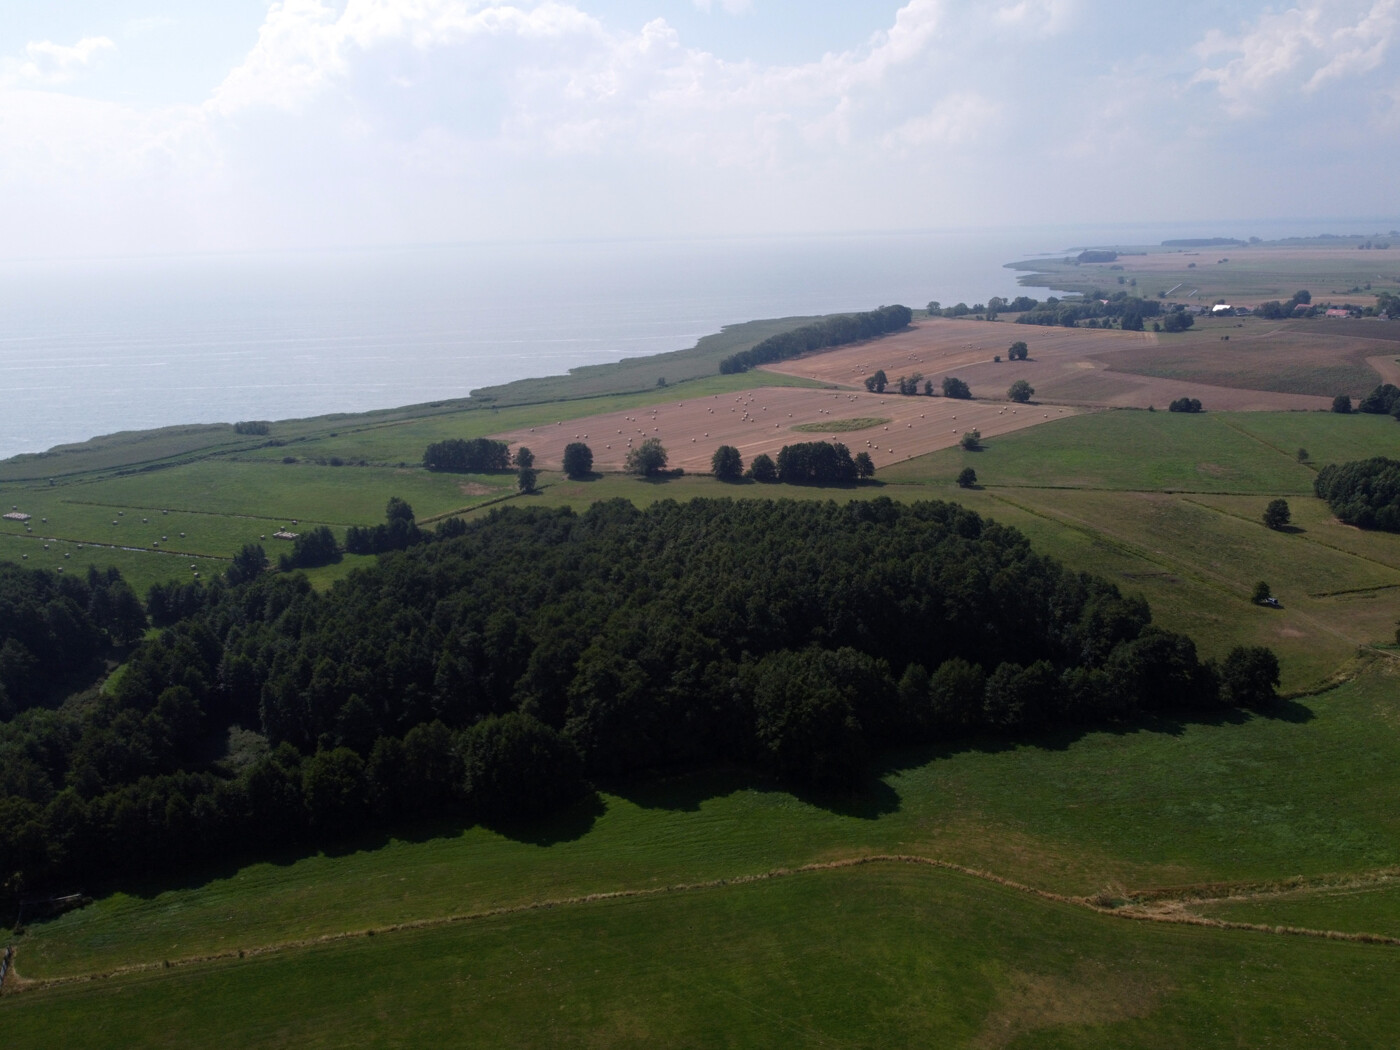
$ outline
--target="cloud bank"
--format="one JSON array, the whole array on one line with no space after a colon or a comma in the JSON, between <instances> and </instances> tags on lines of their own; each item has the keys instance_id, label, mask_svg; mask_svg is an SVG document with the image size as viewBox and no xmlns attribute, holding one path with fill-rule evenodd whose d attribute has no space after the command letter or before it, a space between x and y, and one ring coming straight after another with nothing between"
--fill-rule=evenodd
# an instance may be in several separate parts
<instances>
[{"instance_id":1,"label":"cloud bank","mask_svg":"<svg viewBox=\"0 0 1400 1050\"><path fill-rule=\"evenodd\" d=\"M122 47L97 34L67 44L39 40L0 60L0 205L11 255L238 249L524 237L754 233L1015 223L1374 212L1390 191L1400 83L1394 59L1400 0L1314 0L1281 11L1261 5L1235 24L1176 27L1112 16L1122 9L1090 0L1020 0L989 5L947 0L892 2L880 31L794 63L759 63L694 46L663 16L630 23L586 2L465 0L279 0L269 7L253 46L200 104L136 107L84 92L92 70L120 68ZM747 25L765 0L692 0L698 10Z\"/></svg>"}]
</instances>

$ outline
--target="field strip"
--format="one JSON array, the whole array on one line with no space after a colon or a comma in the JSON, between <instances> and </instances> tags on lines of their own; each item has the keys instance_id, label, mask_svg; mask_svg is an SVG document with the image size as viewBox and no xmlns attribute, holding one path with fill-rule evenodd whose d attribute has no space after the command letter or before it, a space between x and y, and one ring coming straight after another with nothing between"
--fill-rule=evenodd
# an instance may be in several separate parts
<instances>
[{"instance_id":1,"label":"field strip","mask_svg":"<svg viewBox=\"0 0 1400 1050\"><path fill-rule=\"evenodd\" d=\"M158 510L164 514L173 511L177 514L255 521L282 522L293 520L305 525L349 525L355 522L315 521L308 519L292 519L288 516L275 517L228 512L188 509L170 505L154 506L126 503L110 503L70 499L64 499L60 501L68 505L112 509L154 512Z\"/></svg>"},{"instance_id":2,"label":"field strip","mask_svg":"<svg viewBox=\"0 0 1400 1050\"><path fill-rule=\"evenodd\" d=\"M1129 540L1081 519L1026 506L996 492L989 492L992 498L1038 518L1071 529L1100 542L1106 541L1112 544L1119 552L1157 566L1174 575L1189 577L1204 586L1208 586L1229 596L1236 597L1246 588L1242 585L1238 591L1221 583L1219 576L1199 569L1191 563L1183 560L1166 561L1149 553Z\"/></svg>"},{"instance_id":3,"label":"field strip","mask_svg":"<svg viewBox=\"0 0 1400 1050\"><path fill-rule=\"evenodd\" d=\"M1305 542L1312 543L1345 556L1354 558L1393 571L1400 570L1399 566L1313 538L1309 531L1301 529L1301 539ZM1261 524L1259 519L1207 504L1191 498L1185 494L1181 494L1182 501L1215 513L1255 525ZM1352 590L1311 594L1310 597L1328 597L1336 594L1359 593L1363 591L1387 589L1400 584L1392 584L1369 588L1360 588Z\"/></svg>"},{"instance_id":4,"label":"field strip","mask_svg":"<svg viewBox=\"0 0 1400 1050\"><path fill-rule=\"evenodd\" d=\"M1232 421L1222 421L1224 426L1246 438L1275 451L1292 462L1297 462L1296 453L1290 453L1259 436L1251 433Z\"/></svg>"},{"instance_id":5,"label":"field strip","mask_svg":"<svg viewBox=\"0 0 1400 1050\"><path fill-rule=\"evenodd\" d=\"M95 541L89 539L49 536L11 535L7 537L24 542L58 543L71 544L77 547L124 551L136 553L174 556L174 557L224 561L232 561L232 556L222 555L202 554L165 547L161 548L139 547Z\"/></svg>"},{"instance_id":6,"label":"field strip","mask_svg":"<svg viewBox=\"0 0 1400 1050\"><path fill-rule=\"evenodd\" d=\"M1231 884L1211 884L1193 889L1149 891L1139 903L1133 896L1113 898L1104 893L1078 897L1035 887L990 872L931 857L905 854L871 854L750 874L668 886L609 891L502 906L479 911L420 919L357 931L347 931L214 953L118 967L107 971L37 979L24 978L14 966L5 994L35 991L126 976L297 951L367 937L435 929L543 910L617 901L636 900L750 884L817 872L843 870L875 864L911 864L959 874L1048 902L1080 907L1102 915L1132 920L1393 946L1400 946L1400 937L1221 920L1195 915L1185 910L1185 904L1257 898L1311 888L1342 888L1347 884L1334 877L1297 878L1278 883L1239 884L1245 893L1228 894ZM1400 875L1400 868L1388 868L1349 877L1358 885L1381 884Z\"/></svg>"}]
</instances>

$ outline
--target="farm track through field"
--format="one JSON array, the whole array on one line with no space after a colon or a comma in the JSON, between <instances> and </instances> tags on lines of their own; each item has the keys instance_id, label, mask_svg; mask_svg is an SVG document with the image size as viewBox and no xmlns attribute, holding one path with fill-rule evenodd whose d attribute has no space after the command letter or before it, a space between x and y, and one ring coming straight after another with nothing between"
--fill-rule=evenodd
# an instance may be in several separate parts
<instances>
[{"instance_id":1,"label":"farm track through field","mask_svg":"<svg viewBox=\"0 0 1400 1050\"><path fill-rule=\"evenodd\" d=\"M37 979L24 978L14 966L3 994L8 995L174 969L296 951L362 938L441 928L543 910L663 896L738 886L813 873L855 868L873 864L903 864L923 866L968 877L1050 903L1069 905L1104 915L1129 920L1400 947L1400 937L1364 932L1353 932L1219 920L1188 912L1187 905L1260 900L1306 890L1330 890L1384 885L1400 877L1400 868L1393 867L1346 875L1301 876L1270 882L1215 883L1192 886L1076 896L1042 889L990 872L935 858L906 854L870 854L771 870L764 872L660 887L617 890L563 898L547 899L459 914L420 919L383 926L274 943L216 953L128 965L101 972Z\"/></svg>"}]
</instances>

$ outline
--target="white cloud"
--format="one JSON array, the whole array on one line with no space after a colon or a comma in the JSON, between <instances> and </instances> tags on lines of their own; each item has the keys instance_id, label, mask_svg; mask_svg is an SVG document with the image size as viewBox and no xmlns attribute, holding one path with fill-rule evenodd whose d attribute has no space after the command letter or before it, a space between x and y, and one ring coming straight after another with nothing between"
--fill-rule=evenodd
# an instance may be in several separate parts
<instances>
[{"instance_id":1,"label":"white cloud","mask_svg":"<svg viewBox=\"0 0 1400 1050\"><path fill-rule=\"evenodd\" d=\"M1261 112L1281 98L1315 92L1330 82L1358 77L1379 67L1395 39L1400 13L1400 0L1376 0L1363 12L1343 0L1319 0L1278 13L1268 10L1234 36L1213 28L1193 49L1198 58L1209 63L1192 77L1191 84L1214 84L1228 114L1239 117ZM1211 60L1224 57L1224 63L1209 64Z\"/></svg>"},{"instance_id":2,"label":"white cloud","mask_svg":"<svg viewBox=\"0 0 1400 1050\"><path fill-rule=\"evenodd\" d=\"M743 14L753 9L752 0L719 0L719 6L726 14ZM699 10L707 14L711 13L715 5L713 0L692 0L695 7Z\"/></svg>"},{"instance_id":3,"label":"white cloud","mask_svg":"<svg viewBox=\"0 0 1400 1050\"><path fill-rule=\"evenodd\" d=\"M60 45L47 40L27 43L21 56L0 59L0 87L22 84L41 86L49 86L69 83L81 71L92 64L99 55L114 50L117 46L107 37L84 37L73 45Z\"/></svg>"},{"instance_id":4,"label":"white cloud","mask_svg":"<svg viewBox=\"0 0 1400 1050\"><path fill-rule=\"evenodd\" d=\"M1063 31L1069 24L1077 6L1074 0L1017 0L1017 2L1004 4L996 9L993 15L995 22L1002 27L1052 34Z\"/></svg>"},{"instance_id":5,"label":"white cloud","mask_svg":"<svg viewBox=\"0 0 1400 1050\"><path fill-rule=\"evenodd\" d=\"M1001 105L975 92L957 92L943 99L926 113L906 121L885 136L884 143L887 147L902 148L950 147L972 142L985 135L1000 117Z\"/></svg>"},{"instance_id":6,"label":"white cloud","mask_svg":"<svg viewBox=\"0 0 1400 1050\"><path fill-rule=\"evenodd\" d=\"M1301 0L1287 11L1261 9L1240 24L1165 48L1162 35L1135 35L1091 14L1095 0L889 0L884 29L802 62L729 61L691 44L664 17L630 23L598 16L590 0L277 0L269 6L253 45L200 107L121 106L85 99L74 89L43 91L92 67L112 46L93 36L69 48L44 43L0 63L0 219L10 252L61 238L110 251L126 241L163 249L405 241L479 237L835 228L939 221L946 214L1005 213L1031 158L1046 207L1112 219L1115 200L1134 219L1149 205L1169 214L1184 199L1252 201L1241 153L1301 180L1306 164L1278 164L1323 124L1299 128L1297 111L1276 105L1284 97L1318 97L1329 123L1394 127L1400 107L1396 84L1353 107L1333 105L1338 90L1378 79L1390 59L1400 0ZM1340 148L1332 150L1366 173L1356 186L1387 185L1395 153L1381 144ZM1219 115L1270 111L1280 115L1243 128ZM744 3L708 0L713 13L741 13ZM1229 165L1216 160L1227 137L1233 151ZM1097 180L1086 204L1085 172Z\"/></svg>"}]
</instances>

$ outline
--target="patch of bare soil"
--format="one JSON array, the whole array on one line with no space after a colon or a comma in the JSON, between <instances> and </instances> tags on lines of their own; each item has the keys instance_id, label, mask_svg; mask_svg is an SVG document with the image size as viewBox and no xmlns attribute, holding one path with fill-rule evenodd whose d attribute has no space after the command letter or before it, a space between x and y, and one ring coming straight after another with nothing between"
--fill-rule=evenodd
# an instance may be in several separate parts
<instances>
[{"instance_id":1,"label":"patch of bare soil","mask_svg":"<svg viewBox=\"0 0 1400 1050\"><path fill-rule=\"evenodd\" d=\"M1161 990L1154 982L1134 974L1109 970L1100 964L1080 963L1071 976L1048 975L1013 972L1007 986L1001 991L997 1005L985 1021L982 1031L972 1045L982 1049L1007 1046L1029 1032L1046 1029L1095 1026L1149 1016L1160 998Z\"/></svg>"}]
</instances>

